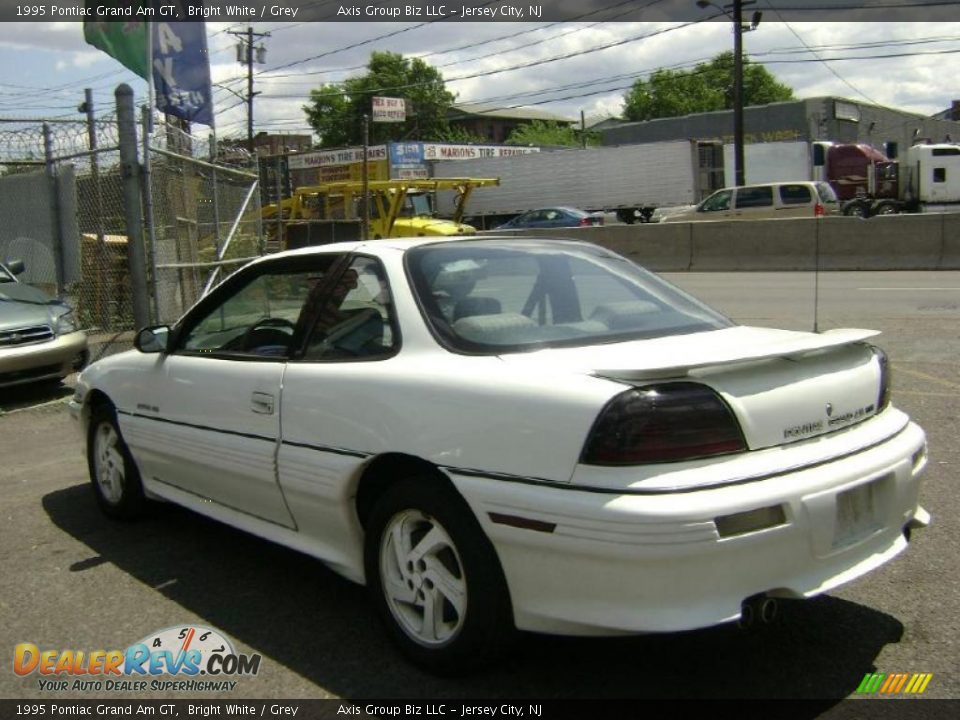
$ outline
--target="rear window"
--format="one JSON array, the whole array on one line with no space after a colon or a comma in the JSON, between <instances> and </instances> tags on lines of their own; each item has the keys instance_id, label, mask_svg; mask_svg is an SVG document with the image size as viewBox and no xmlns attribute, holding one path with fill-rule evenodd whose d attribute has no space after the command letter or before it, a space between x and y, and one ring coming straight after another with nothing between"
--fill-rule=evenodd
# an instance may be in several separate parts
<instances>
[{"instance_id":1,"label":"rear window","mask_svg":"<svg viewBox=\"0 0 960 720\"><path fill-rule=\"evenodd\" d=\"M801 205L810 204L812 197L811 190L807 185L797 184L789 184L780 186L779 191L781 203L785 205Z\"/></svg>"},{"instance_id":2,"label":"rear window","mask_svg":"<svg viewBox=\"0 0 960 720\"><path fill-rule=\"evenodd\" d=\"M420 246L407 253L406 264L419 304L430 327L441 343L456 351L493 354L547 347L575 346L683 334L732 326L730 321L663 280L622 257L598 247L576 243L530 241L522 245L478 242Z\"/></svg>"},{"instance_id":3,"label":"rear window","mask_svg":"<svg viewBox=\"0 0 960 720\"><path fill-rule=\"evenodd\" d=\"M744 208L765 207L769 207L773 205L773 188L769 186L761 187L742 187L737 190L736 199L736 207L739 209Z\"/></svg>"}]
</instances>

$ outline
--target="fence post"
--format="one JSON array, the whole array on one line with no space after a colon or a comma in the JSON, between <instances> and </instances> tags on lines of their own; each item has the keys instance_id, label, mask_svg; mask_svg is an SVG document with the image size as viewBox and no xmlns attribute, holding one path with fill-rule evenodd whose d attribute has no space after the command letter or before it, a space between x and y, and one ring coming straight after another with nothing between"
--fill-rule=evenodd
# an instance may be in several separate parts
<instances>
[{"instance_id":1,"label":"fence post","mask_svg":"<svg viewBox=\"0 0 960 720\"><path fill-rule=\"evenodd\" d=\"M282 159L283 155L276 155L275 177L276 195L275 199L277 210L277 230L276 235L277 241L276 250L281 251L287 249L283 234L284 226L284 218L282 208L282 203L284 196L284 189ZM261 246L261 254L264 254L264 250Z\"/></svg>"},{"instance_id":2,"label":"fence post","mask_svg":"<svg viewBox=\"0 0 960 720\"><path fill-rule=\"evenodd\" d=\"M150 141L153 129L152 112L148 104L141 107L143 157L143 200L144 218L149 248L150 285L152 289L153 307L153 317L157 322L161 321L160 313L159 282L156 257L157 235L154 219L153 204L153 189Z\"/></svg>"},{"instance_id":3,"label":"fence post","mask_svg":"<svg viewBox=\"0 0 960 720\"><path fill-rule=\"evenodd\" d=\"M216 170L214 166L211 170L212 196L213 205L214 227L215 253L219 257L221 249L221 223L218 193L218 179ZM211 165L215 165L217 161L217 152L218 148L216 134L214 130L209 136L209 160Z\"/></svg>"},{"instance_id":4,"label":"fence post","mask_svg":"<svg viewBox=\"0 0 960 720\"><path fill-rule=\"evenodd\" d=\"M135 325L139 328L150 324L150 317L146 275L146 262L144 249L140 178L135 114L132 88L124 82L115 89L119 135L119 146L123 184L126 229L128 238L127 249L128 266L130 275L133 310Z\"/></svg>"},{"instance_id":5,"label":"fence post","mask_svg":"<svg viewBox=\"0 0 960 720\"><path fill-rule=\"evenodd\" d=\"M42 129L43 133L46 174L50 180L51 194L53 199L52 206L54 210L53 253L54 258L56 294L59 297L63 295L65 274L61 217L59 183L53 156L52 131L50 125L44 121Z\"/></svg>"},{"instance_id":6,"label":"fence post","mask_svg":"<svg viewBox=\"0 0 960 720\"><path fill-rule=\"evenodd\" d=\"M93 91L87 87L84 92L85 101L81 107L86 115L88 139L88 145L91 152L91 178L93 183L95 204L94 208L96 233L95 247L96 267L102 270L107 267L107 255L105 235L103 223L103 199L100 181L97 131L94 112ZM110 319L105 299L99 298L95 304L96 324L102 327L108 327ZM81 246L84 239L81 235Z\"/></svg>"}]
</instances>

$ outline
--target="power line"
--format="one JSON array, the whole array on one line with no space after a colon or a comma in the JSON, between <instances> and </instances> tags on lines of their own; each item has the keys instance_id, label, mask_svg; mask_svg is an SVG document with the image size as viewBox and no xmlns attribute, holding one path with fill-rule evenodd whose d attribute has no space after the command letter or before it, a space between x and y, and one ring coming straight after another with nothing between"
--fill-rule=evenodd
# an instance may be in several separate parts
<instances>
[{"instance_id":1,"label":"power line","mask_svg":"<svg viewBox=\"0 0 960 720\"><path fill-rule=\"evenodd\" d=\"M421 23L409 28L379 36L294 62L261 71L258 75L263 75L273 80L291 77L300 78L307 75L329 74L364 69L367 65L361 65L348 67L288 74L272 75L278 70L332 55L415 29L431 23ZM585 13L569 20L550 23L536 28L528 29L489 39L475 42L441 51L436 51L414 56L422 59L428 57L454 52L496 42L547 29L554 26L571 22L627 5L631 5L637 0L622 0L620 2ZM588 25L553 37L554 39L595 26L604 22L612 21L624 15L647 9L667 0L649 0L642 7L629 9L600 21ZM509 52L545 42L541 40L529 45L506 50L501 52ZM475 58L449 63L440 67L463 63L482 58ZM494 3L488 2L484 6Z\"/></svg>"},{"instance_id":2,"label":"power line","mask_svg":"<svg viewBox=\"0 0 960 720\"><path fill-rule=\"evenodd\" d=\"M785 21L778 10L769 1L765 3L774 12L784 25L797 39L829 72L859 95L875 105L880 105L876 101L856 87L843 77L814 51L794 29L790 24Z\"/></svg>"}]
</instances>

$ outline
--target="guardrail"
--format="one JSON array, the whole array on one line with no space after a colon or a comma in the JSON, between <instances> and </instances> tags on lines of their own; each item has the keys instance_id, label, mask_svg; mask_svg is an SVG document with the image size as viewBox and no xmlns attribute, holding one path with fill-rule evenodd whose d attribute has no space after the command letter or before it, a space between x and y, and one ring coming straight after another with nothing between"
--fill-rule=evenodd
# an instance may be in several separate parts
<instances>
[{"instance_id":1,"label":"guardrail","mask_svg":"<svg viewBox=\"0 0 960 720\"><path fill-rule=\"evenodd\" d=\"M688 271L901 270L960 270L960 212L876 217L868 220L846 217L652 224L514 231L509 234L574 238L590 241L619 253L654 271L665 272ZM501 231L483 234L505 234Z\"/></svg>"}]
</instances>

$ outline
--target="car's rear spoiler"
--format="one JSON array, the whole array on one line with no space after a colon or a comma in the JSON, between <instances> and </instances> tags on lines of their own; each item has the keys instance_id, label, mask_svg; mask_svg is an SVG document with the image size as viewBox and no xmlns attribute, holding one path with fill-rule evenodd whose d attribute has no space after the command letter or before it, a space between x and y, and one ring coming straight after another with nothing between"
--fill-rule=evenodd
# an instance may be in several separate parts
<instances>
[{"instance_id":1,"label":"car's rear spoiler","mask_svg":"<svg viewBox=\"0 0 960 720\"><path fill-rule=\"evenodd\" d=\"M692 370L710 367L747 363L776 358L793 358L844 345L854 344L879 335L881 331L849 328L829 330L819 333L786 333L772 342L733 348L727 346L717 351L706 347L687 362L677 363L657 358L645 363L641 358L638 365L636 354L631 359L630 366L619 368L613 365L589 371L595 376L626 381L686 376ZM615 361L617 357L612 353L608 360Z\"/></svg>"}]
</instances>

